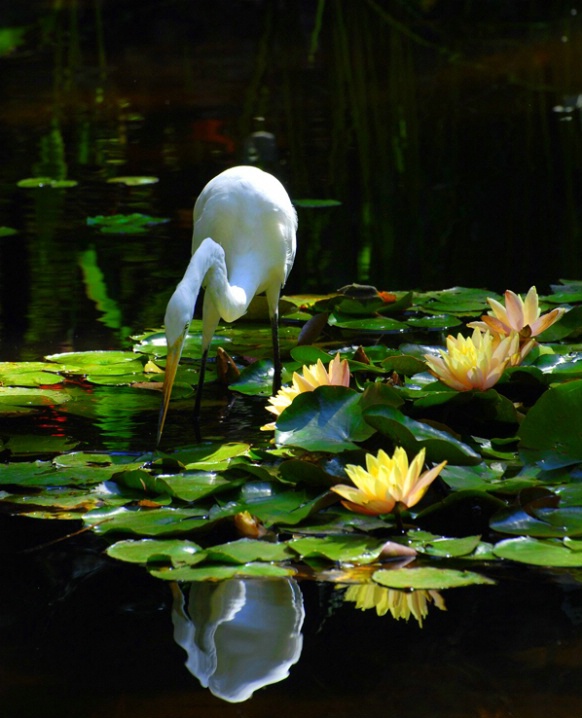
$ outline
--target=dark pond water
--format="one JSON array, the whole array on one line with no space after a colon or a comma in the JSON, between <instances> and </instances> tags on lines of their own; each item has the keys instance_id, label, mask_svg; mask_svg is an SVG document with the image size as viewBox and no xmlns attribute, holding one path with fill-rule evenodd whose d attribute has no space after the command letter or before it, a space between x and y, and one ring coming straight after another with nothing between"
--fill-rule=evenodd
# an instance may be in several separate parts
<instances>
[{"instance_id":1,"label":"dark pond water","mask_svg":"<svg viewBox=\"0 0 582 718\"><path fill-rule=\"evenodd\" d=\"M576 577L563 572L513 570L496 575L497 587L477 587L441 592L447 611L431 606L421 629L412 617L408 623L354 608L353 603L341 601L342 591L329 584L284 579L256 583L239 581L181 587L182 595L139 569L132 570L104 559L97 539L85 537L27 552L32 547L62 535L65 529L42 522L34 531L28 524L36 520L1 518L4 577L0 591L0 695L5 718L45 717L218 716L383 716L462 718L503 717L533 718L550 715L565 718L578 715L582 704L580 673L582 590ZM232 697L246 679L261 682L260 676L289 673L289 678L259 690L246 702L230 704L201 687L196 675L209 675L208 663L217 666L211 687ZM246 628L237 623L237 615L246 620Z\"/></svg>"},{"instance_id":2,"label":"dark pond water","mask_svg":"<svg viewBox=\"0 0 582 718\"><path fill-rule=\"evenodd\" d=\"M351 281L372 282L382 289L437 288L458 284L520 290L580 275L582 128L580 120L582 8L571 2L352 2L153 1L37 2L3 4L0 51L0 149L0 224L17 232L0 238L0 361L37 359L53 352L127 347L130 334L161 325L165 304L189 256L192 205L203 184L224 167L258 159L285 182L293 199L335 199L342 204L321 208L299 206L299 249L288 292L324 292ZM247 596L249 613L271 610L273 635L243 660L251 667L269 655L265 645L296 645L289 678L257 692L249 701L232 705L210 694L185 665L187 653L193 666L193 621L212 627L212 596L179 596L168 585L104 557L99 539L85 535L52 544L78 525L0 516L3 576L0 586L0 715L6 718L88 718L294 715L477 718L569 718L582 714L582 588L575 572L491 569L498 585L444 591L445 612L432 605L422 627L353 607L332 584L301 581L272 587L271 599L285 614L258 602L254 587L232 586L233 596ZM152 421L149 414L102 425L96 420L71 419L67 434L78 435L92 448L138 443ZM143 234L104 234L87 225L87 217L138 212L170 220ZM233 408L227 422L213 426L224 438L237 434L255 408L252 399ZM40 176L79 183L70 189L28 189L16 186L21 179ZM53 415L45 414L27 428L32 432L64 433ZM130 187L106 181L123 175L157 177L159 182ZM294 644L275 634L295 617ZM165 440L176 443L183 437L170 423ZM190 601L189 618L179 606Z\"/></svg>"}]
</instances>

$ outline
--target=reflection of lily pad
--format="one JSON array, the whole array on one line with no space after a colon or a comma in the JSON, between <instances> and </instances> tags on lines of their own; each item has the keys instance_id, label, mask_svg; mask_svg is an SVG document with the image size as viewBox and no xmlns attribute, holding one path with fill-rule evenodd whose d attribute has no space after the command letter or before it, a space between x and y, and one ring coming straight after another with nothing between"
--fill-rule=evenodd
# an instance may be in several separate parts
<instances>
[{"instance_id":1,"label":"reflection of lily pad","mask_svg":"<svg viewBox=\"0 0 582 718\"><path fill-rule=\"evenodd\" d=\"M56 189L69 188L77 186L78 182L71 180L59 180L49 177L36 177L34 178L28 178L21 180L17 183L18 187L31 189L46 188L54 188Z\"/></svg>"},{"instance_id":2,"label":"reflection of lily pad","mask_svg":"<svg viewBox=\"0 0 582 718\"><path fill-rule=\"evenodd\" d=\"M309 199L294 199L293 203L296 207L305 208L326 208L339 206L342 204L339 200L329 199Z\"/></svg>"},{"instance_id":3,"label":"reflection of lily pad","mask_svg":"<svg viewBox=\"0 0 582 718\"><path fill-rule=\"evenodd\" d=\"M127 186L131 186L146 185L157 183L160 179L156 177L144 176L122 176L108 179L107 182L114 184L123 184Z\"/></svg>"},{"instance_id":4,"label":"reflection of lily pad","mask_svg":"<svg viewBox=\"0 0 582 718\"><path fill-rule=\"evenodd\" d=\"M120 214L105 216L97 216L87 218L87 225L96 227L103 233L114 233L133 234L146 232L151 227L171 221L166 218L159 218L139 213L129 214L130 215Z\"/></svg>"}]
</instances>

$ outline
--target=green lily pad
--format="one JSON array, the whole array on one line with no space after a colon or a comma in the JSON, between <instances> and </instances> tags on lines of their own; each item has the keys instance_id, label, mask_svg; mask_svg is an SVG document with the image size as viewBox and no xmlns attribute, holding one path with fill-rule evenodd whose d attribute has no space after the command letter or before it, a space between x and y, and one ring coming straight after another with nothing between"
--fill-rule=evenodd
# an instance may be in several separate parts
<instances>
[{"instance_id":1,"label":"green lily pad","mask_svg":"<svg viewBox=\"0 0 582 718\"><path fill-rule=\"evenodd\" d=\"M186 471L180 474L174 475L150 477L151 481L151 490L160 493L166 493L171 496L189 502L193 502L207 496L216 494L227 489L235 488L243 481L230 481L213 472L195 472Z\"/></svg>"},{"instance_id":2,"label":"green lily pad","mask_svg":"<svg viewBox=\"0 0 582 718\"><path fill-rule=\"evenodd\" d=\"M420 568L403 568L391 570L381 569L373 573L372 578L375 582L383 586L396 589L438 590L473 585L494 585L494 581L484 576L474 572L432 567L424 567Z\"/></svg>"},{"instance_id":3,"label":"green lily pad","mask_svg":"<svg viewBox=\"0 0 582 718\"><path fill-rule=\"evenodd\" d=\"M19 387L0 387L0 412L1 412L12 406L35 407L50 406L63 404L70 400L70 396L65 392L47 389Z\"/></svg>"},{"instance_id":4,"label":"green lily pad","mask_svg":"<svg viewBox=\"0 0 582 718\"><path fill-rule=\"evenodd\" d=\"M0 226L0 238L5 237L12 236L18 234L18 230L5 226Z\"/></svg>"},{"instance_id":5,"label":"green lily pad","mask_svg":"<svg viewBox=\"0 0 582 718\"><path fill-rule=\"evenodd\" d=\"M87 352L72 352L50 355L45 358L49 361L57 363L60 371L86 374L90 372L96 374L101 372L114 371L118 373L128 373L128 365L134 366L138 363L143 370L143 363L134 352L124 351L89 351Z\"/></svg>"},{"instance_id":6,"label":"green lily pad","mask_svg":"<svg viewBox=\"0 0 582 718\"><path fill-rule=\"evenodd\" d=\"M249 539L241 539L233 542L211 547L207 551L208 560L212 562L219 562L239 564L244 564L256 562L270 562L290 560L294 555L285 543L271 543L264 541Z\"/></svg>"},{"instance_id":7,"label":"green lily pad","mask_svg":"<svg viewBox=\"0 0 582 718\"><path fill-rule=\"evenodd\" d=\"M400 444L412 453L416 453L424 447L429 461L438 462L446 460L454 464L460 464L473 465L481 462L481 457L473 449L446 432L438 430L427 424L416 421L404 415L399 410L389 406L380 406L376 405L364 410L363 414L366 421L383 434L390 437L394 442Z\"/></svg>"},{"instance_id":8,"label":"green lily pad","mask_svg":"<svg viewBox=\"0 0 582 718\"><path fill-rule=\"evenodd\" d=\"M495 545L494 552L498 557L532 565L552 567L582 567L582 552L569 549L562 541L551 539L542 540L528 537L520 537L502 541Z\"/></svg>"},{"instance_id":9,"label":"green lily pad","mask_svg":"<svg viewBox=\"0 0 582 718\"><path fill-rule=\"evenodd\" d=\"M552 387L541 396L525 417L519 428L518 435L520 439L519 452L524 461L537 464L544 469L553 469L582 462L582 381L578 380Z\"/></svg>"},{"instance_id":10,"label":"green lily pad","mask_svg":"<svg viewBox=\"0 0 582 718\"><path fill-rule=\"evenodd\" d=\"M360 394L349 388L337 386L323 386L297 396L292 403L279 417L276 423L275 442L281 446L295 446L311 451L327 451L335 454L347 449L358 448L354 442L367 440L375 430L364 421L360 401Z\"/></svg>"},{"instance_id":11,"label":"green lily pad","mask_svg":"<svg viewBox=\"0 0 582 718\"><path fill-rule=\"evenodd\" d=\"M504 478L504 466L498 463L494 465L482 463L475 466L458 466L448 465L441 471L441 476L450 488L456 491L462 490L487 491L503 494L513 495L526 488L540 484L537 476L518 476L511 478Z\"/></svg>"},{"instance_id":12,"label":"green lily pad","mask_svg":"<svg viewBox=\"0 0 582 718\"><path fill-rule=\"evenodd\" d=\"M406 323L384 316L378 316L354 319L352 315L346 314L333 313L328 320L329 326L336 326L340 328L352 330L380 333L401 333L407 331L408 327Z\"/></svg>"},{"instance_id":13,"label":"green lily pad","mask_svg":"<svg viewBox=\"0 0 582 718\"><path fill-rule=\"evenodd\" d=\"M427 368L426 364L423 360L408 354L396 353L382 360L383 371L390 372L394 371L398 374L406 376L411 376L419 373L426 372Z\"/></svg>"},{"instance_id":14,"label":"green lily pad","mask_svg":"<svg viewBox=\"0 0 582 718\"><path fill-rule=\"evenodd\" d=\"M490 523L492 529L498 532L513 535L530 536L539 538L554 537L562 538L566 536L575 537L582 536L582 506L572 506L561 508L542 508L526 510L522 507L502 509L494 515Z\"/></svg>"},{"instance_id":15,"label":"green lily pad","mask_svg":"<svg viewBox=\"0 0 582 718\"><path fill-rule=\"evenodd\" d=\"M462 325L462 320L455 316L448 314L436 314L436 315L413 317L407 318L407 324L411 327L415 329L445 330Z\"/></svg>"},{"instance_id":16,"label":"green lily pad","mask_svg":"<svg viewBox=\"0 0 582 718\"><path fill-rule=\"evenodd\" d=\"M260 490L253 492L248 489L254 485L250 483L243 486L240 499L210 510L209 515L210 520L216 520L233 516L238 513L245 511L249 512L260 520L268 527L279 525L295 526L320 509L336 502L336 497L326 493L312 499L306 491L281 491L270 485L258 484Z\"/></svg>"},{"instance_id":17,"label":"green lily pad","mask_svg":"<svg viewBox=\"0 0 582 718\"><path fill-rule=\"evenodd\" d=\"M453 558L464 557L474 552L481 542L481 537L479 535L460 538L454 538L436 537L431 540L427 540L418 542L413 540L410 545L417 550L431 556L446 558Z\"/></svg>"},{"instance_id":18,"label":"green lily pad","mask_svg":"<svg viewBox=\"0 0 582 718\"><path fill-rule=\"evenodd\" d=\"M63 377L56 373L60 369L54 365L44 362L0 362L0 384L7 386L19 386L23 387L42 386L58 384L63 382Z\"/></svg>"},{"instance_id":19,"label":"green lily pad","mask_svg":"<svg viewBox=\"0 0 582 718\"><path fill-rule=\"evenodd\" d=\"M489 310L490 308L487 302L488 297L494 298L500 300L499 295L485 290L461 287L454 287L449 289L425 294L424 297L419 298L419 302L425 311L432 313L439 313L463 316L471 316Z\"/></svg>"},{"instance_id":20,"label":"green lily pad","mask_svg":"<svg viewBox=\"0 0 582 718\"><path fill-rule=\"evenodd\" d=\"M151 576L165 580L190 582L195 581L218 581L236 577L261 577L265 578L293 576L296 571L290 567L284 567L268 563L250 563L242 565L203 565L199 567L187 567L160 569L150 569Z\"/></svg>"},{"instance_id":21,"label":"green lily pad","mask_svg":"<svg viewBox=\"0 0 582 718\"><path fill-rule=\"evenodd\" d=\"M365 536L343 535L339 536L308 537L291 540L287 545L303 559L318 558L322 557L332 561L360 564L367 564L375 562L380 555L385 541Z\"/></svg>"},{"instance_id":22,"label":"green lily pad","mask_svg":"<svg viewBox=\"0 0 582 718\"><path fill-rule=\"evenodd\" d=\"M144 536L169 536L186 534L208 524L208 518L198 509L185 509L166 507L142 509L130 509L122 507L112 510L99 510L86 513L83 517L85 525L90 527L98 534L102 534L115 532L128 533Z\"/></svg>"},{"instance_id":23,"label":"green lily pad","mask_svg":"<svg viewBox=\"0 0 582 718\"><path fill-rule=\"evenodd\" d=\"M194 565L205 559L206 553L199 545L191 541L178 539L170 540L143 539L141 540L124 540L117 542L106 549L106 553L113 558L127 562L145 564L166 563L174 567Z\"/></svg>"}]
</instances>

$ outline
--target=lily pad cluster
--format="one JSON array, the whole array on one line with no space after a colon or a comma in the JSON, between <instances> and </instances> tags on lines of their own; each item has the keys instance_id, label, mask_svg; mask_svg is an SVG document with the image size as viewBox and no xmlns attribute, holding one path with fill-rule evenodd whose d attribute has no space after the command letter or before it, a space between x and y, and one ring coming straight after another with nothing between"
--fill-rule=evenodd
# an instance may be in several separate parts
<instances>
[{"instance_id":1,"label":"lily pad cluster","mask_svg":"<svg viewBox=\"0 0 582 718\"><path fill-rule=\"evenodd\" d=\"M442 345L451 326L456 333L487 311L488 291L458 288L439 292L394 294L348 290L327 298L288 298L281 342L286 355L284 379L319 360L326 366L337 353L350 364L350 386L321 385L298 395L278 416L272 432L256 430L253 440L235 443L216 440L153 451L160 381L164 367L165 347L161 329L136 337L133 351L64 354L47 357L43 363L0 363L0 419L44 411L95 418L81 409L100 386L115 392L132 391L135 409L150 416L151 431L143 437L143 452L122 453L86 451L61 434L35 435L37 455L14 424L2 435L4 464L0 473L0 501L6 510L36 518L76 521L101 537L111 558L140 564L159 579L195 581L230 577L300 575L348 583L366 580L388 588L438 589L470 583L488 583L490 568L507 560L537 566L582 567L582 348L582 282L563 282L539 299L544 309L567 307L565 316L545 332L520 365L507 367L497 385L484 391L455 391L430 375L424 356ZM411 458L424 449L427 466L448 462L420 502L398 514L360 515L347 510L331 487L349 482L345 466L364 465L367 454L393 450L401 446ZM230 375L228 391L242 402L260 402L269 392L271 366L268 325L225 326L213 340L234 358L235 375ZM192 398L199 354L200 324L193 321L174 397Z\"/></svg>"}]
</instances>

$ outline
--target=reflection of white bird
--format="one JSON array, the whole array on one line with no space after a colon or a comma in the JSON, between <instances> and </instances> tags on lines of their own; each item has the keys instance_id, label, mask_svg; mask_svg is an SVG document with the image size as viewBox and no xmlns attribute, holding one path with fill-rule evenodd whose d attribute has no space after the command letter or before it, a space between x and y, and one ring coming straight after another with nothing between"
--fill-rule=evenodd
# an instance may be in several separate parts
<instances>
[{"instance_id":1,"label":"reflection of white bird","mask_svg":"<svg viewBox=\"0 0 582 718\"><path fill-rule=\"evenodd\" d=\"M215 695L229 702L241 702L249 699L255 690L288 678L290 667L297 663L301 655L303 640L301 632L305 616L302 593L297 582L291 578L273 578L269 580L234 578L218 582L196 581L181 587L173 585L172 619L174 626L174 639L188 654L187 669Z\"/></svg>"},{"instance_id":2,"label":"reflection of white bird","mask_svg":"<svg viewBox=\"0 0 582 718\"><path fill-rule=\"evenodd\" d=\"M272 328L274 364L273 393L281 386L281 368L278 337L278 305L280 293L295 259L297 217L288 195L281 183L273 176L255 167L241 166L223 171L205 186L195 204L192 256L183 278L170 299L165 316L165 327L168 351L157 438L158 444L161 437L173 384L183 346L201 286L205 288L202 317L202 361L195 405L195 428L197 433L204 373L209 346L220 319L231 322L245 314L252 298L265 291Z\"/></svg>"}]
</instances>

